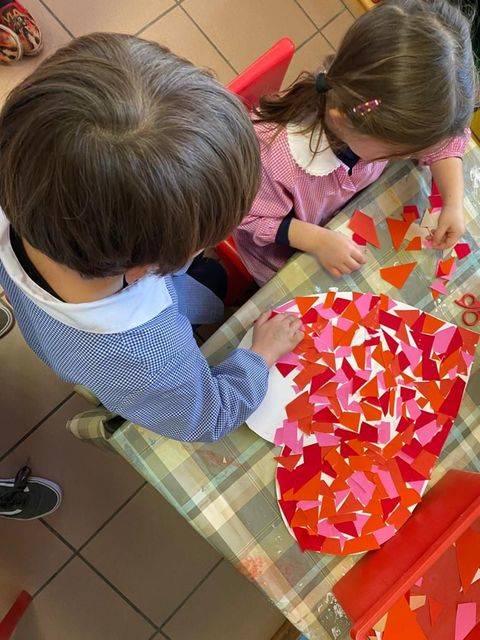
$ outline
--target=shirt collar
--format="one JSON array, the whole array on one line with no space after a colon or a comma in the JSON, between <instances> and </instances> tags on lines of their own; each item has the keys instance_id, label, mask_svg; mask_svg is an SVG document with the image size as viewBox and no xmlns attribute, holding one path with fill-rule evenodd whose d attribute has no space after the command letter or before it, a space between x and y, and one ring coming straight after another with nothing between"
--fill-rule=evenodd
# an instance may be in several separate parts
<instances>
[{"instance_id":1,"label":"shirt collar","mask_svg":"<svg viewBox=\"0 0 480 640\"><path fill-rule=\"evenodd\" d=\"M0 208L0 259L8 275L18 288L35 304L50 316L64 324L89 333L108 334L124 332L144 324L172 305L172 300L166 284L165 278L153 275L146 276L112 296L93 302L73 304L60 301L35 283L22 268L10 244L9 232L10 224Z\"/></svg>"},{"instance_id":2,"label":"shirt collar","mask_svg":"<svg viewBox=\"0 0 480 640\"><path fill-rule=\"evenodd\" d=\"M287 139L291 155L297 165L307 173L314 176L326 176L332 173L337 169L344 166L332 150L324 132L323 131L317 153L312 152L311 147L315 149L319 139L319 130L315 131L312 137L311 133L301 133L303 126L290 124L286 126L287 134Z\"/></svg>"}]
</instances>

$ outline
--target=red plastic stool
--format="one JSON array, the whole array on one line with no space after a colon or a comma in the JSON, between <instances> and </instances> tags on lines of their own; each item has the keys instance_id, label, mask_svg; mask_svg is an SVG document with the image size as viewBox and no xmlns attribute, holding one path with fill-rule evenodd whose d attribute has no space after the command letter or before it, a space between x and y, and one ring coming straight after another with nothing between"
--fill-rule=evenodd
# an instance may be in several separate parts
<instances>
[{"instance_id":1,"label":"red plastic stool","mask_svg":"<svg viewBox=\"0 0 480 640\"><path fill-rule=\"evenodd\" d=\"M256 60L235 79L228 85L229 89L240 97L249 110L258 104L260 99L263 95L275 92L280 89L290 62L295 52L295 44L288 38L282 38L266 52ZM228 276L228 287L226 304L231 305L238 301L248 288L254 282L252 277L244 265L236 248L233 236L217 245L216 250L226 269Z\"/></svg>"},{"instance_id":2,"label":"red plastic stool","mask_svg":"<svg viewBox=\"0 0 480 640\"><path fill-rule=\"evenodd\" d=\"M25 611L32 600L32 598L28 592L22 591L10 609L5 616L0 622L0 640L8 640L11 638L14 631Z\"/></svg>"},{"instance_id":3,"label":"red plastic stool","mask_svg":"<svg viewBox=\"0 0 480 640\"><path fill-rule=\"evenodd\" d=\"M480 515L480 474L451 469L428 493L422 503L398 533L379 550L367 554L334 586L333 593L352 622L351 637L355 640L365 640L370 630L390 609L393 604L412 587L415 583L473 523Z\"/></svg>"}]
</instances>

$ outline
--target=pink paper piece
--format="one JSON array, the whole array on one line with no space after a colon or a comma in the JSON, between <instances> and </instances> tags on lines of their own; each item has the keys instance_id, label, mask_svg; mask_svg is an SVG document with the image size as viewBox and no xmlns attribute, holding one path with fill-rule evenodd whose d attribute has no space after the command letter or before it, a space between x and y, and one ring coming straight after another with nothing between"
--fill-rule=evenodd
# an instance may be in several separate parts
<instances>
[{"instance_id":1,"label":"pink paper piece","mask_svg":"<svg viewBox=\"0 0 480 640\"><path fill-rule=\"evenodd\" d=\"M389 498L394 498L399 496L398 492L396 488L390 473L388 471L380 470L379 469L378 474L384 487L387 492Z\"/></svg>"},{"instance_id":2,"label":"pink paper piece","mask_svg":"<svg viewBox=\"0 0 480 640\"><path fill-rule=\"evenodd\" d=\"M436 420L433 421L421 428L416 430L415 434L420 443L424 446L429 443L432 439L438 432L438 426Z\"/></svg>"},{"instance_id":3,"label":"pink paper piece","mask_svg":"<svg viewBox=\"0 0 480 640\"><path fill-rule=\"evenodd\" d=\"M396 532L396 528L391 525L386 525L381 528L374 531L373 534L377 542L381 545L392 537Z\"/></svg>"},{"instance_id":4,"label":"pink paper piece","mask_svg":"<svg viewBox=\"0 0 480 640\"><path fill-rule=\"evenodd\" d=\"M461 603L457 605L457 610L455 626L455 640L464 640L466 637L475 626L476 622L476 602L470 602L468 603Z\"/></svg>"},{"instance_id":5,"label":"pink paper piece","mask_svg":"<svg viewBox=\"0 0 480 640\"><path fill-rule=\"evenodd\" d=\"M419 589L422 585L423 581L423 576L419 578L414 584L414 586L419 587Z\"/></svg>"},{"instance_id":6,"label":"pink paper piece","mask_svg":"<svg viewBox=\"0 0 480 640\"><path fill-rule=\"evenodd\" d=\"M440 293L440 294L447 295L448 293L447 288L446 290L445 281L440 278L438 278L434 280L430 286L431 289Z\"/></svg>"},{"instance_id":7,"label":"pink paper piece","mask_svg":"<svg viewBox=\"0 0 480 640\"><path fill-rule=\"evenodd\" d=\"M315 435L317 442L320 446L334 446L340 443L340 438L333 434L317 432L316 431Z\"/></svg>"}]
</instances>

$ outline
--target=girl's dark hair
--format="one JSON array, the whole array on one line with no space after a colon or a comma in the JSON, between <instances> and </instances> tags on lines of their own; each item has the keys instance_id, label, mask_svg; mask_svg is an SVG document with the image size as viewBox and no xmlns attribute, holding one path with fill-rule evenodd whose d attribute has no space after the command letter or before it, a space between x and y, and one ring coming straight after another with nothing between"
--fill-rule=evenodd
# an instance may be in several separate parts
<instances>
[{"instance_id":1,"label":"girl's dark hair","mask_svg":"<svg viewBox=\"0 0 480 640\"><path fill-rule=\"evenodd\" d=\"M411 153L424 149L463 132L469 124L475 105L477 93L477 79L471 42L470 22L460 9L453 6L446 0L386 0L355 21L346 34L337 53L326 61L328 92L319 94L315 87L315 75L305 72L284 93L264 98L256 112L259 121L285 126L290 123L303 126L305 133L323 130L326 108L335 108L346 115L351 126L361 133L385 141ZM354 108L371 99L381 100L381 106L365 115L355 113Z\"/></svg>"},{"instance_id":2,"label":"girl's dark hair","mask_svg":"<svg viewBox=\"0 0 480 640\"><path fill-rule=\"evenodd\" d=\"M218 243L236 227L248 211L257 190L259 171L259 148L248 114L238 99L216 81L209 72L197 68L157 44L126 35L97 33L77 39L48 58L10 94L0 115L0 204L16 231L32 245L48 257L90 278L117 275L134 266L156 265L161 274L177 271L198 249Z\"/></svg>"}]
</instances>

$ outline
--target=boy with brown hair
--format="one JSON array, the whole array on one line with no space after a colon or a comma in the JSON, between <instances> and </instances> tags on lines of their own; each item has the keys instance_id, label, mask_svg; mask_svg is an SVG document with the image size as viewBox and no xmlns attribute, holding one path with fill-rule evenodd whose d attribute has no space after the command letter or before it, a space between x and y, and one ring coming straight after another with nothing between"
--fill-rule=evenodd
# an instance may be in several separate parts
<instances>
[{"instance_id":1,"label":"boy with brown hair","mask_svg":"<svg viewBox=\"0 0 480 640\"><path fill-rule=\"evenodd\" d=\"M64 379L90 388L108 409L163 435L180 440L214 440L226 435L255 410L265 396L269 366L301 340L300 321L284 313L269 320L267 313L257 321L251 350L237 349L219 365L210 369L194 339L190 323L205 323L221 310L220 299L181 268L205 247L217 244L237 226L249 209L258 187L259 149L248 115L239 101L206 72L199 69L156 44L125 35L95 34L77 39L50 57L10 95L0 115L0 208L0 278L29 346Z\"/></svg>"}]
</instances>

